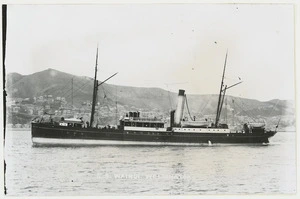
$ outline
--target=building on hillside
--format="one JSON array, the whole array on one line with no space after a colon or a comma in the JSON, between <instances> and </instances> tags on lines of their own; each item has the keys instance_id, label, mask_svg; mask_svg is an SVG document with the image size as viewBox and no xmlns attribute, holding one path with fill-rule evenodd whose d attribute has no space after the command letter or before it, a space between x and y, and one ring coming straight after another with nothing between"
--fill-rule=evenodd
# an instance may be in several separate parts
<instances>
[{"instance_id":1,"label":"building on hillside","mask_svg":"<svg viewBox=\"0 0 300 199\"><path fill-rule=\"evenodd\" d=\"M15 106L15 105L11 107L12 109L13 114L14 113L18 113L20 110L21 109L20 106Z\"/></svg>"}]
</instances>

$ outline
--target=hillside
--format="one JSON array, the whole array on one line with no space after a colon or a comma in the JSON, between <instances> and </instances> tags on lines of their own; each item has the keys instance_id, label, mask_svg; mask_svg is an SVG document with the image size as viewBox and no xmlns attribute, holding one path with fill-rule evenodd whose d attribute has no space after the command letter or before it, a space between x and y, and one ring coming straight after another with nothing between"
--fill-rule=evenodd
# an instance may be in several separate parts
<instances>
[{"instance_id":1,"label":"hillside","mask_svg":"<svg viewBox=\"0 0 300 199\"><path fill-rule=\"evenodd\" d=\"M73 80L73 102L75 106L80 107L84 101L91 101L92 95L93 80L87 77L77 76L51 69L47 69L30 75L21 75L17 73L12 73L7 75L7 81L6 88L9 98L30 98L47 95L51 95L54 97L65 97L67 102L72 102L72 78ZM103 84L103 86L99 87L98 100L102 106L115 106L117 101L118 106L126 110L141 110L158 111L167 115L170 109L175 109L177 93L173 93L159 88L148 88L136 87L120 86L108 84ZM223 108L227 107L226 112L224 108L222 117L232 118L233 114L241 118L261 118L275 122L279 117L286 118L288 124L293 124L294 120L294 102L292 101L274 99L269 101L263 102L257 100L241 98L227 95ZM188 104L191 114L200 117L213 116L216 111L218 95L189 95L187 92L187 98Z\"/></svg>"}]
</instances>

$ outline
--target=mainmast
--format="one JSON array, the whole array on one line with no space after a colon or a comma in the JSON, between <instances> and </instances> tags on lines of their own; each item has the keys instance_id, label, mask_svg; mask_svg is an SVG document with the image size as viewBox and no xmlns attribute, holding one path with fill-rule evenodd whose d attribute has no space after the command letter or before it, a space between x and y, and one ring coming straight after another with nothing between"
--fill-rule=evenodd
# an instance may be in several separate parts
<instances>
[{"instance_id":1,"label":"mainmast","mask_svg":"<svg viewBox=\"0 0 300 199\"><path fill-rule=\"evenodd\" d=\"M98 55L98 45L97 47L96 59L95 70L94 82L93 91L93 96L91 115L90 121L90 125L91 127L94 121L95 107L97 95L98 87L97 75Z\"/></svg>"},{"instance_id":2,"label":"mainmast","mask_svg":"<svg viewBox=\"0 0 300 199\"><path fill-rule=\"evenodd\" d=\"M224 85L224 79L226 66L227 58L228 51L227 50L226 54L224 66L222 78L220 90L218 102L216 118L215 123L215 127L218 127L219 120L221 115L222 108L224 101L225 94L228 89L233 87L243 82L241 81L236 83L230 86L225 85L225 88Z\"/></svg>"},{"instance_id":3,"label":"mainmast","mask_svg":"<svg viewBox=\"0 0 300 199\"><path fill-rule=\"evenodd\" d=\"M228 51L227 50L226 54L224 66L223 71L222 79L220 89L218 101L217 111L215 123L215 127L219 126L218 125L219 120L221 113L222 106L224 98L225 93L227 88L223 89L224 83L224 78L226 66L227 58ZM222 95L223 91L224 93L222 97Z\"/></svg>"}]
</instances>

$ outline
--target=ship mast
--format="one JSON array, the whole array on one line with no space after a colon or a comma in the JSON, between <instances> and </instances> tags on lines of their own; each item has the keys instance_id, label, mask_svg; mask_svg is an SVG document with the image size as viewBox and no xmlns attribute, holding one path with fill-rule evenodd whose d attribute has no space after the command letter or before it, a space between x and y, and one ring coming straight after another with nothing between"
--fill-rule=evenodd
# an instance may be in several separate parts
<instances>
[{"instance_id":1,"label":"ship mast","mask_svg":"<svg viewBox=\"0 0 300 199\"><path fill-rule=\"evenodd\" d=\"M223 88L224 86L224 79L226 66L227 58L228 51L227 50L226 54L224 66L222 78L220 90L218 101L217 111L215 123L215 127L217 128L219 123L219 121L221 114L222 108L224 101L225 94L228 89L233 87L243 82L241 81L236 83L230 86L225 85L225 88Z\"/></svg>"},{"instance_id":2,"label":"ship mast","mask_svg":"<svg viewBox=\"0 0 300 199\"><path fill-rule=\"evenodd\" d=\"M92 106L91 115L90 122L90 126L92 126L94 119L95 107L97 95L98 88L97 73L98 57L98 45L97 48L96 58L95 71L94 82L93 91Z\"/></svg>"},{"instance_id":3,"label":"ship mast","mask_svg":"<svg viewBox=\"0 0 300 199\"><path fill-rule=\"evenodd\" d=\"M92 126L94 121L95 108L96 104L97 98L98 87L104 83L117 74L118 73L116 73L112 75L111 76L100 83L98 83L97 76L98 57L98 45L97 47L96 59L95 70L94 84L93 89L93 97L92 106L90 122L90 126Z\"/></svg>"},{"instance_id":4,"label":"ship mast","mask_svg":"<svg viewBox=\"0 0 300 199\"><path fill-rule=\"evenodd\" d=\"M72 84L72 110L73 108L73 77L71 82Z\"/></svg>"},{"instance_id":5,"label":"ship mast","mask_svg":"<svg viewBox=\"0 0 300 199\"><path fill-rule=\"evenodd\" d=\"M228 51L227 50L226 54L224 66L223 71L222 79L220 89L218 101L217 111L215 123L215 127L219 126L218 125L219 120L221 113L222 106L226 90L226 89L227 88L223 89L224 83L224 78L226 66L227 58ZM222 95L223 92L223 97Z\"/></svg>"}]
</instances>

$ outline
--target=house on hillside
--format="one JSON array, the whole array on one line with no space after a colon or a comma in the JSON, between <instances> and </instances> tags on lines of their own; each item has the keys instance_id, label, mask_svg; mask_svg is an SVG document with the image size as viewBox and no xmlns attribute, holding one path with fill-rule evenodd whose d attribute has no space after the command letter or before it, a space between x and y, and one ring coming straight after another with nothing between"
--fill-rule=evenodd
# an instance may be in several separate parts
<instances>
[{"instance_id":1,"label":"house on hillside","mask_svg":"<svg viewBox=\"0 0 300 199\"><path fill-rule=\"evenodd\" d=\"M14 106L16 105L12 106L12 112L15 113L19 113L19 112L21 108L20 106Z\"/></svg>"}]
</instances>

